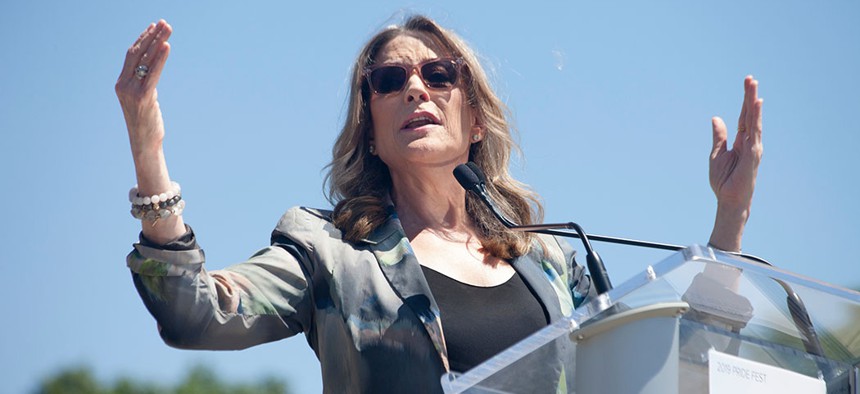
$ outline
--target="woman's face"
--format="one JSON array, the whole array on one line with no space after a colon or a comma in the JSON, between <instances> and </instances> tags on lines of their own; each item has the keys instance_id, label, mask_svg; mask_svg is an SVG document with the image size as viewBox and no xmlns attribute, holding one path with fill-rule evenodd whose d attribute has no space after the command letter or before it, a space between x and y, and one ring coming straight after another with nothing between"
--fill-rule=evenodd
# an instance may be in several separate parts
<instances>
[{"instance_id":1,"label":"woman's face","mask_svg":"<svg viewBox=\"0 0 860 394\"><path fill-rule=\"evenodd\" d=\"M400 35L388 42L377 56L377 64L393 63L405 65L411 70L403 90L386 94L372 93L370 101L370 106L373 125L371 144L375 145L375 152L392 172L406 171L414 166L447 166L467 162L473 132L476 121L471 108L467 102L460 77L457 84L448 89L428 88L412 66L448 55L442 51L429 39L406 35Z\"/></svg>"}]
</instances>

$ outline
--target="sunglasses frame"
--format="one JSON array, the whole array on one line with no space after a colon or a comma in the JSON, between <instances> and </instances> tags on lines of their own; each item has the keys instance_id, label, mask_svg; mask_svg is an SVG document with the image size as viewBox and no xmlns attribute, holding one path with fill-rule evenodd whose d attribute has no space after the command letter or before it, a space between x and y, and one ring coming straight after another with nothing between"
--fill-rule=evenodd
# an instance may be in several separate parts
<instances>
[{"instance_id":1,"label":"sunglasses frame","mask_svg":"<svg viewBox=\"0 0 860 394\"><path fill-rule=\"evenodd\" d=\"M417 64L413 64L409 65L401 63L381 63L368 66L363 69L363 73L369 89L375 94L384 95L402 92L412 74L416 71L425 87L432 90L447 90L451 89L459 83L462 73L462 66L466 63L462 57L442 57L427 60ZM374 89L370 74L377 70L386 67L394 67L406 70L406 79L401 87L397 90L385 93L381 93ZM450 87L433 87L428 84L421 71L424 66L437 62L451 62L457 72L457 77Z\"/></svg>"}]
</instances>

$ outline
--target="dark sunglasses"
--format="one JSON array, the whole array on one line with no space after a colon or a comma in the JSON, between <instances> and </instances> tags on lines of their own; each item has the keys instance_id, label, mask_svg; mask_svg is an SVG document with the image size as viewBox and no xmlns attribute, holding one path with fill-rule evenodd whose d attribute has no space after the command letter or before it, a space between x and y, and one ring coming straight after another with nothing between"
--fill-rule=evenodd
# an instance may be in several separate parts
<instances>
[{"instance_id":1,"label":"dark sunglasses","mask_svg":"<svg viewBox=\"0 0 860 394\"><path fill-rule=\"evenodd\" d=\"M425 61L416 65L408 65L392 63L386 63L369 66L364 69L364 74L372 91L378 94L386 94L402 91L413 71L417 70L422 81L429 89L450 89L457 83L461 66L464 62L462 58L439 58Z\"/></svg>"}]
</instances>

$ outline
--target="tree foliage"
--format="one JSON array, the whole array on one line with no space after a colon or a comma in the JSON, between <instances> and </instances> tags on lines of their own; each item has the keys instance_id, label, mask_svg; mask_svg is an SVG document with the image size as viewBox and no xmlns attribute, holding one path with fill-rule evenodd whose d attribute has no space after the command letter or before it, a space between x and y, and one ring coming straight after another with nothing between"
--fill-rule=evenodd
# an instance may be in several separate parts
<instances>
[{"instance_id":1,"label":"tree foliage","mask_svg":"<svg viewBox=\"0 0 860 394\"><path fill-rule=\"evenodd\" d=\"M257 382L251 383L227 383L208 367L202 366L197 366L189 370L186 376L173 387L163 385L159 382L142 381L138 379L123 376L108 384L100 382L94 375L91 369L86 366L71 366L63 369L45 378L33 393L40 394L215 394L289 394L287 381L273 377L266 377Z\"/></svg>"}]
</instances>

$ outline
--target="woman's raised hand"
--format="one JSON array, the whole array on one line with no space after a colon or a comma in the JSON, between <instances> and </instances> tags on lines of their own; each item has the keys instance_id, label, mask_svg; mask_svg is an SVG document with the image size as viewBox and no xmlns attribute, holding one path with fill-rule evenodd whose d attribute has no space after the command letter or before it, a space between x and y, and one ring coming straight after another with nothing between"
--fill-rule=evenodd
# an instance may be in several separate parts
<instances>
[{"instance_id":1,"label":"woman's raised hand","mask_svg":"<svg viewBox=\"0 0 860 394\"><path fill-rule=\"evenodd\" d=\"M126 121L132 150L136 160L160 147L164 136L164 127L161 113L157 100L156 86L159 80L171 47L167 41L173 29L167 22L161 20L148 27L128 50L122 70L115 87Z\"/></svg>"},{"instance_id":2,"label":"woman's raised hand","mask_svg":"<svg viewBox=\"0 0 860 394\"><path fill-rule=\"evenodd\" d=\"M718 200L717 218L710 242L716 247L727 250L740 250L742 233L749 215L758 168L763 153L762 136L762 99L758 97L758 82L751 76L747 76L744 81L745 94L739 119L737 132L731 151L727 146L727 127L720 117L712 118L713 146L710 156L709 176L711 186Z\"/></svg>"}]
</instances>

